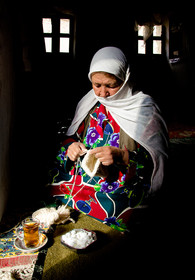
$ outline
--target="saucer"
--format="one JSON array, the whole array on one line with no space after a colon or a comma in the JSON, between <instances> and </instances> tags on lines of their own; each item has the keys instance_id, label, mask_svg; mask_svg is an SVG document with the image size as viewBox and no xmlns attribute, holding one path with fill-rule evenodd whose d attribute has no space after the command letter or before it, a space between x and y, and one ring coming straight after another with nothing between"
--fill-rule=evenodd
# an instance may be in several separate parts
<instances>
[{"instance_id":1,"label":"saucer","mask_svg":"<svg viewBox=\"0 0 195 280\"><path fill-rule=\"evenodd\" d=\"M24 252L35 252L39 250L41 248L47 243L48 239L46 235L44 234L40 234L40 240L43 240L40 242L42 243L37 246L38 247L30 248L25 247L24 241L21 239L17 237L14 242L14 246L18 249Z\"/></svg>"}]
</instances>

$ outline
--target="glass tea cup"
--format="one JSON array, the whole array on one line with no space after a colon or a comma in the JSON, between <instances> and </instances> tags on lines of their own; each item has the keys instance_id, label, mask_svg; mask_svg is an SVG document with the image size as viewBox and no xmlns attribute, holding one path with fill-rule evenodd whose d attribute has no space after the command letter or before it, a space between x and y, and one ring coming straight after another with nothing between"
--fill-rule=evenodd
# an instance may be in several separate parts
<instances>
[{"instance_id":1,"label":"glass tea cup","mask_svg":"<svg viewBox=\"0 0 195 280\"><path fill-rule=\"evenodd\" d=\"M25 246L25 247L30 248L34 248L38 246L39 244L39 224L40 224L38 220L36 220L31 217L28 217L22 221L23 233L23 239Z\"/></svg>"}]
</instances>

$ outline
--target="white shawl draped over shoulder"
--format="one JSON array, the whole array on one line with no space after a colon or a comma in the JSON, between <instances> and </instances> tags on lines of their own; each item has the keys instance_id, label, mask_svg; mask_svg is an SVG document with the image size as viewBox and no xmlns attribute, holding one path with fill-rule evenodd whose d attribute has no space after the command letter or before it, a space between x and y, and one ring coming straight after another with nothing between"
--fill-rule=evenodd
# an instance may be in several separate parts
<instances>
[{"instance_id":1,"label":"white shawl draped over shoulder","mask_svg":"<svg viewBox=\"0 0 195 280\"><path fill-rule=\"evenodd\" d=\"M129 72L129 67L126 58L120 49L113 47L107 47L99 50L94 56L90 66L89 79L91 79L91 73L100 71L109 73L114 75L123 81L124 81L122 86L117 93L106 98L96 96L93 89L88 92L80 101L77 106L75 114L72 123L67 132L68 136L73 135L77 130L82 121L84 120L90 110L98 101L106 107L120 127L124 130L124 132L145 148L150 154L152 158L154 167L151 182L150 194L160 189L163 181L164 173L164 164L167 157L167 148L168 144L167 137L167 130L166 125L161 115L158 107L150 96L140 92L133 94L128 82L130 73Z\"/></svg>"}]
</instances>

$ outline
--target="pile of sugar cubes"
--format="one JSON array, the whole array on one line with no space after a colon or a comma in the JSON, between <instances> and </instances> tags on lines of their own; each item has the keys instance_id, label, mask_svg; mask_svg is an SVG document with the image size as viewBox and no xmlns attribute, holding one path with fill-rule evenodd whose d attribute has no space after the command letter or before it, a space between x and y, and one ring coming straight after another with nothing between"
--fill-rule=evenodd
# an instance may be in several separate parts
<instances>
[{"instance_id":1,"label":"pile of sugar cubes","mask_svg":"<svg viewBox=\"0 0 195 280\"><path fill-rule=\"evenodd\" d=\"M85 248L95 241L95 233L93 232L82 229L75 229L63 235L62 236L61 241L67 245L73 248L78 249L83 249Z\"/></svg>"}]
</instances>

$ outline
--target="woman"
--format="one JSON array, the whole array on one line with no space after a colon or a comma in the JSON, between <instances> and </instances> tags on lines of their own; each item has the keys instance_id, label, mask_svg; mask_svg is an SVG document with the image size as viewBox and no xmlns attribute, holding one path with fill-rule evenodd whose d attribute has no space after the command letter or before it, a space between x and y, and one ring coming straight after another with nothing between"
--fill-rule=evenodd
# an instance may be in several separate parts
<instances>
[{"instance_id":1,"label":"woman","mask_svg":"<svg viewBox=\"0 0 195 280\"><path fill-rule=\"evenodd\" d=\"M52 186L53 194L63 198L63 201L74 208L92 216L109 225L123 231L126 227L133 209L143 203L145 199L160 190L164 175L164 164L167 157L167 151L166 126L160 114L157 106L151 97L140 92L133 92L129 82L129 67L125 56L120 49L113 47L106 47L99 50L92 59L88 76L92 84L92 88L80 101L77 106L74 118L67 132L67 138L63 143L60 154L58 156L59 165L52 179Z\"/></svg>"}]
</instances>

